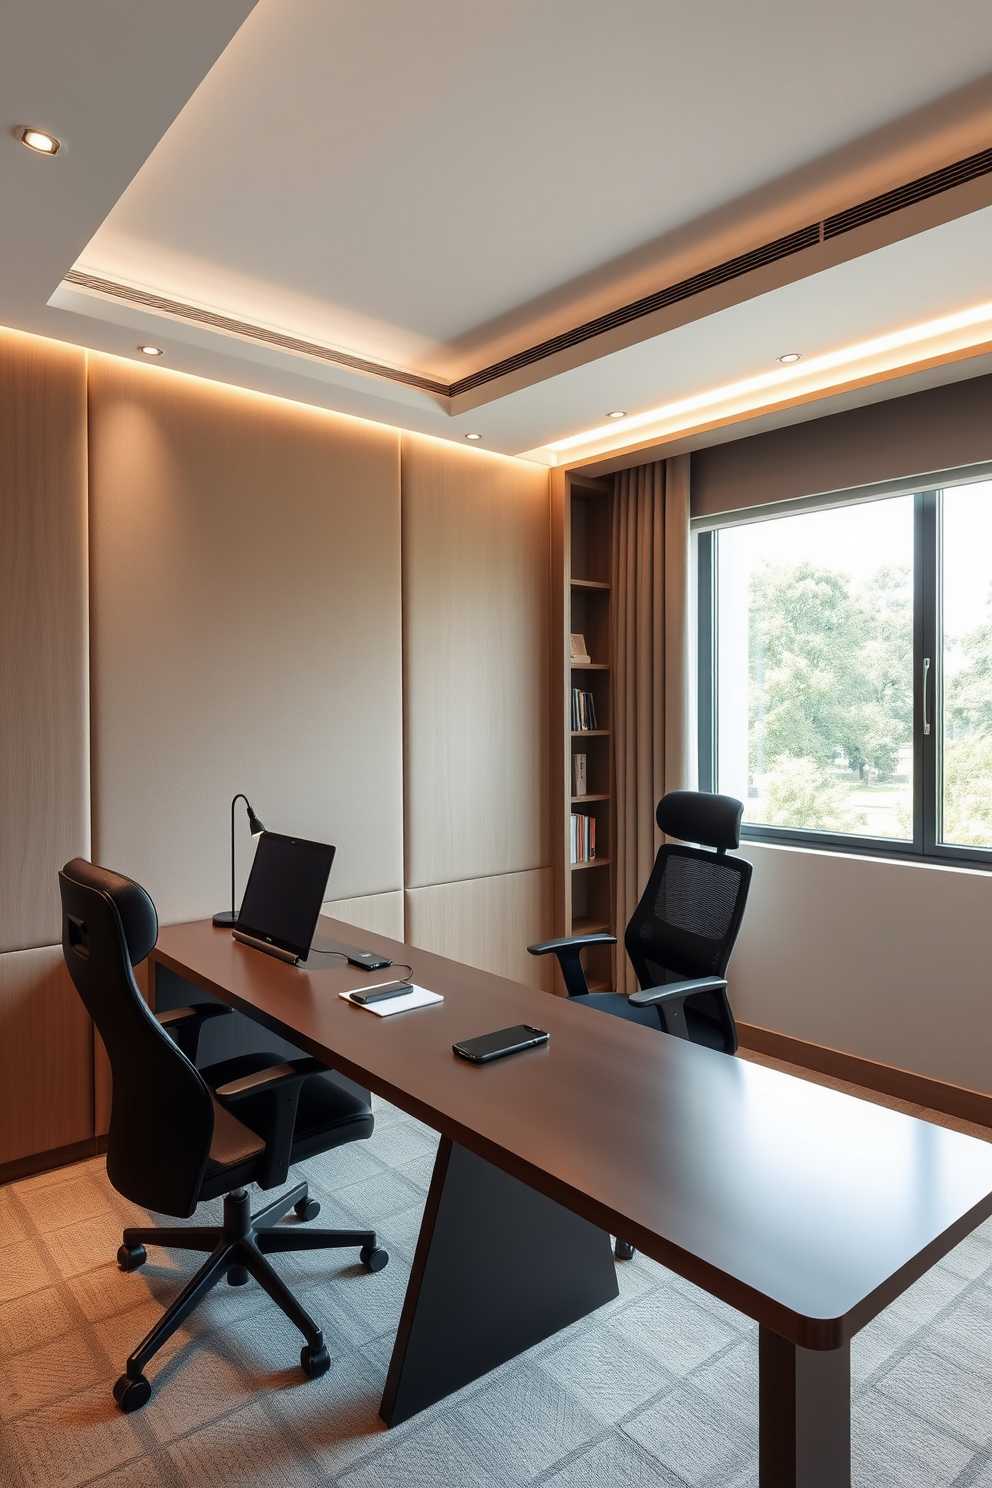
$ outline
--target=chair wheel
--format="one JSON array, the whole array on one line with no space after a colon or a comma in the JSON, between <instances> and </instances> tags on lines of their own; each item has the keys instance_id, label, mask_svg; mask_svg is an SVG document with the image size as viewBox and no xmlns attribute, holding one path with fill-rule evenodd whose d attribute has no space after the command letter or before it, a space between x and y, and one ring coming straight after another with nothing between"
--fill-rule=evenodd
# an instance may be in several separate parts
<instances>
[{"instance_id":1,"label":"chair wheel","mask_svg":"<svg viewBox=\"0 0 992 1488\"><path fill-rule=\"evenodd\" d=\"M132 1378L125 1373L116 1382L113 1388L113 1395L116 1403L123 1412L130 1413L144 1406L150 1397L152 1387L143 1375Z\"/></svg>"},{"instance_id":2,"label":"chair wheel","mask_svg":"<svg viewBox=\"0 0 992 1488\"><path fill-rule=\"evenodd\" d=\"M227 1283L231 1286L237 1286L246 1285L250 1279L249 1273L245 1267L237 1264L229 1266L227 1273Z\"/></svg>"},{"instance_id":3,"label":"chair wheel","mask_svg":"<svg viewBox=\"0 0 992 1488\"><path fill-rule=\"evenodd\" d=\"M635 1253L635 1248L627 1242L617 1238L614 1245L614 1253L617 1259L624 1260L628 1260L632 1259Z\"/></svg>"},{"instance_id":4,"label":"chair wheel","mask_svg":"<svg viewBox=\"0 0 992 1488\"><path fill-rule=\"evenodd\" d=\"M302 1369L305 1375L310 1378L318 1378L328 1371L330 1364L330 1357L326 1345L322 1345L315 1351L307 1344L301 1351L300 1360Z\"/></svg>"},{"instance_id":5,"label":"chair wheel","mask_svg":"<svg viewBox=\"0 0 992 1488\"><path fill-rule=\"evenodd\" d=\"M373 1273L380 1271L388 1264L389 1258L388 1253L382 1248L375 1246L366 1246L361 1249L360 1258L367 1270Z\"/></svg>"},{"instance_id":6,"label":"chair wheel","mask_svg":"<svg viewBox=\"0 0 992 1488\"><path fill-rule=\"evenodd\" d=\"M117 1259L120 1270L127 1272L135 1270L144 1264L147 1259L147 1253L144 1245L138 1244L132 1246L122 1245L118 1248ZM122 1379L126 1379L125 1375ZM143 1399L140 1403L144 1403Z\"/></svg>"},{"instance_id":7,"label":"chair wheel","mask_svg":"<svg viewBox=\"0 0 992 1488\"><path fill-rule=\"evenodd\" d=\"M309 1221L314 1219L319 1215L321 1207L318 1201L308 1197L294 1204L294 1210L296 1214L301 1221Z\"/></svg>"}]
</instances>

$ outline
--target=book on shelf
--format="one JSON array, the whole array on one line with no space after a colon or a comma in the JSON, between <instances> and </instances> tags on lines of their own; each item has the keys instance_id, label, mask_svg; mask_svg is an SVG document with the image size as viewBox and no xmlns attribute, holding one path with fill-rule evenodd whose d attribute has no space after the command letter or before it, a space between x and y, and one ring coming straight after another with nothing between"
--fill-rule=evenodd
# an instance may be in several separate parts
<instances>
[{"instance_id":1,"label":"book on shelf","mask_svg":"<svg viewBox=\"0 0 992 1488\"><path fill-rule=\"evenodd\" d=\"M572 813L570 817L570 860L573 865L590 861L596 858L596 819L590 815Z\"/></svg>"},{"instance_id":2,"label":"book on shelf","mask_svg":"<svg viewBox=\"0 0 992 1488\"><path fill-rule=\"evenodd\" d=\"M598 725L596 719L595 701L592 693L573 687L571 706L572 732L598 730Z\"/></svg>"},{"instance_id":3,"label":"book on shelf","mask_svg":"<svg viewBox=\"0 0 992 1488\"><path fill-rule=\"evenodd\" d=\"M573 757L573 795L578 796L584 796L588 793L587 788L587 757L585 753L575 753Z\"/></svg>"},{"instance_id":4,"label":"book on shelf","mask_svg":"<svg viewBox=\"0 0 992 1488\"><path fill-rule=\"evenodd\" d=\"M570 659L573 664L586 664L590 662L591 658L583 635L579 633L570 633Z\"/></svg>"}]
</instances>

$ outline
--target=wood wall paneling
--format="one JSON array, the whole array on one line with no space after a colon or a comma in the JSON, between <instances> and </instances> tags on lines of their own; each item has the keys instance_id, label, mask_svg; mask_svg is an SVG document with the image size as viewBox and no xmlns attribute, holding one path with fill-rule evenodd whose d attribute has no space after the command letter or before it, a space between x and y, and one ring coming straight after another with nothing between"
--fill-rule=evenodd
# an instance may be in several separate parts
<instances>
[{"instance_id":1,"label":"wood wall paneling","mask_svg":"<svg viewBox=\"0 0 992 1488\"><path fill-rule=\"evenodd\" d=\"M65 968L60 946L11 951L0 956L0 1057L3 1061L0 1082L0 1164L80 1142L94 1135L94 1102L91 1022Z\"/></svg>"},{"instance_id":2,"label":"wood wall paneling","mask_svg":"<svg viewBox=\"0 0 992 1488\"><path fill-rule=\"evenodd\" d=\"M391 939L404 940L404 897L401 890L390 893L324 902L322 913L332 918L342 920L374 935L379 934Z\"/></svg>"},{"instance_id":3,"label":"wood wall paneling","mask_svg":"<svg viewBox=\"0 0 992 1488\"><path fill-rule=\"evenodd\" d=\"M402 888L402 757L399 436L396 430L96 355L89 360L94 842L99 859L146 884L164 922L207 916L229 900L229 802L236 791L245 790L266 826L335 843L337 850L330 890L345 898ZM239 894L251 859L246 820L239 804Z\"/></svg>"},{"instance_id":4,"label":"wood wall paneling","mask_svg":"<svg viewBox=\"0 0 992 1488\"><path fill-rule=\"evenodd\" d=\"M402 453L406 824L406 882L408 889L542 867L550 863L549 624L550 536L549 475L545 468L404 433Z\"/></svg>"},{"instance_id":5,"label":"wood wall paneling","mask_svg":"<svg viewBox=\"0 0 992 1488\"><path fill-rule=\"evenodd\" d=\"M0 823L0 952L50 945L61 938L57 870L71 857L89 852L86 444L85 353L72 347L4 330L0 332ZM0 1052L0 1080L8 1057Z\"/></svg>"},{"instance_id":6,"label":"wood wall paneling","mask_svg":"<svg viewBox=\"0 0 992 1488\"><path fill-rule=\"evenodd\" d=\"M552 871L548 868L416 888L406 891L407 941L412 945L547 991L551 991L551 957L534 958L527 953L526 946L548 936L551 917Z\"/></svg>"}]
</instances>

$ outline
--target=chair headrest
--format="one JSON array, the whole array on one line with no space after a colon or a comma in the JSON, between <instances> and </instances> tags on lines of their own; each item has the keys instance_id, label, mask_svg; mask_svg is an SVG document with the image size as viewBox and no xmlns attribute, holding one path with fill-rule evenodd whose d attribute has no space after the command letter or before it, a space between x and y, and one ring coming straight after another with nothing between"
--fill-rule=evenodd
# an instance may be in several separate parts
<instances>
[{"instance_id":1,"label":"chair headrest","mask_svg":"<svg viewBox=\"0 0 992 1488\"><path fill-rule=\"evenodd\" d=\"M674 791L666 794L657 805L657 822L661 832L684 841L693 842L716 848L721 852L739 846L743 802L729 796L711 793L688 791Z\"/></svg>"},{"instance_id":2,"label":"chair headrest","mask_svg":"<svg viewBox=\"0 0 992 1488\"><path fill-rule=\"evenodd\" d=\"M62 871L67 878L85 888L89 888L109 897L117 907L132 967L144 959L156 944L158 928L157 915L154 904L147 892L137 883L122 875L79 858L75 858L65 865Z\"/></svg>"}]
</instances>

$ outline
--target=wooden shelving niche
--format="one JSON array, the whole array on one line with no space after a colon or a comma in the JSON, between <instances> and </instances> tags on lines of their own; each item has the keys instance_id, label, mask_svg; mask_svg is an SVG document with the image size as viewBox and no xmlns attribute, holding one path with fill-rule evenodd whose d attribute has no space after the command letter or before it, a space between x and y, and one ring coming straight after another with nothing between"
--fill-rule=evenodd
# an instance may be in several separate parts
<instances>
[{"instance_id":1,"label":"wooden shelving niche","mask_svg":"<svg viewBox=\"0 0 992 1488\"><path fill-rule=\"evenodd\" d=\"M563 472L555 476L555 558L558 587L561 650L556 675L554 728L558 766L556 786L554 889L555 935L600 932L615 933L613 710L612 645L614 595L611 588L612 482L592 480L579 474ZM583 954L591 990L606 990L614 987L615 951L609 946L591 948ZM594 818L597 856L585 862L571 862L571 814ZM593 694L597 728L572 728L572 688ZM590 662L571 662L570 635L584 635ZM575 755L586 756L586 781L583 793L576 793Z\"/></svg>"}]
</instances>

